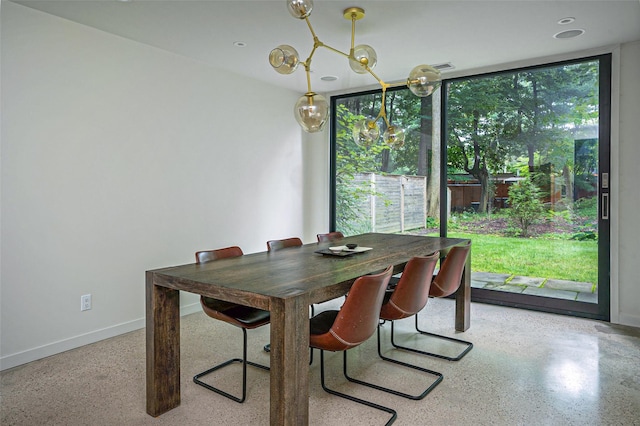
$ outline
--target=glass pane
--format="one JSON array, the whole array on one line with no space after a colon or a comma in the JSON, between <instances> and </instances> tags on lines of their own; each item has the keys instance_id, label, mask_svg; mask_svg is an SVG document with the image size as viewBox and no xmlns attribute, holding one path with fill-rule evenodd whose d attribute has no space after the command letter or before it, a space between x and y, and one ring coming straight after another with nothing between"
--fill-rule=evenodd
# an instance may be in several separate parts
<instances>
[{"instance_id":1,"label":"glass pane","mask_svg":"<svg viewBox=\"0 0 640 426\"><path fill-rule=\"evenodd\" d=\"M472 238L474 243L472 262L474 287L486 289L594 303L598 302L598 185L599 61L588 61L459 80L448 84L447 123L448 185L451 196L451 215L448 225L448 235Z\"/></svg>"},{"instance_id":2,"label":"glass pane","mask_svg":"<svg viewBox=\"0 0 640 426\"><path fill-rule=\"evenodd\" d=\"M380 92L341 97L335 101L335 200L336 230L351 235L367 232L424 232L428 217L430 223L436 223L439 215L440 166L439 153L440 136L439 127L432 124L439 123L439 118L433 119L439 110L439 91L430 97L418 98L406 88L388 91L386 95L386 112L390 125L405 130L404 146L392 147L383 142L382 136L386 129L386 122L381 117L376 121L380 128L380 137L369 146L359 145L353 141L353 125L364 119L372 120L379 115L382 96Z\"/></svg>"}]
</instances>

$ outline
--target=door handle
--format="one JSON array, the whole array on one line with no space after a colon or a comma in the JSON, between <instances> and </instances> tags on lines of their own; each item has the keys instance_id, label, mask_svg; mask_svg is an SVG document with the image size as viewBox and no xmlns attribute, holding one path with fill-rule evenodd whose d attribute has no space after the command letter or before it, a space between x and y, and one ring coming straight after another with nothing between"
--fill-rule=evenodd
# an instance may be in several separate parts
<instances>
[{"instance_id":1,"label":"door handle","mask_svg":"<svg viewBox=\"0 0 640 426\"><path fill-rule=\"evenodd\" d=\"M609 193L602 193L601 219L602 218L604 220L608 220L609 218Z\"/></svg>"}]
</instances>

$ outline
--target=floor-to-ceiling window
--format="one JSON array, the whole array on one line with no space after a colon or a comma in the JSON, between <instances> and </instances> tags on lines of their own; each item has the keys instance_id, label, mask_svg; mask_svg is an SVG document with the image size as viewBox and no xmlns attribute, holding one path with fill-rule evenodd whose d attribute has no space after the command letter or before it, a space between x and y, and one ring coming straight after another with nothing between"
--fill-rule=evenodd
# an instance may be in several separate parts
<instances>
[{"instance_id":1,"label":"floor-to-ceiling window","mask_svg":"<svg viewBox=\"0 0 640 426\"><path fill-rule=\"evenodd\" d=\"M609 319L609 236L608 211L610 55L565 62L444 81L442 88L429 98L416 98L406 88L389 91L386 97L386 109L390 124L405 129L406 135L403 146L389 146L381 140L354 142L352 131L354 122L378 114L382 97L378 90L332 98L332 228L350 234L372 231L469 237L474 241L472 261L473 300ZM382 120L381 134L386 126Z\"/></svg>"}]
</instances>

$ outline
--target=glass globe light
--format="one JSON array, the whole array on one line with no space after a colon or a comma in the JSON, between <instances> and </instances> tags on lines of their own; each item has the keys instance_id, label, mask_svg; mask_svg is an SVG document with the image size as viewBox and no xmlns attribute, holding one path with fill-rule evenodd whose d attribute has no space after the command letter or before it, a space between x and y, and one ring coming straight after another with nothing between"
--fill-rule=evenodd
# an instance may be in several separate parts
<instances>
[{"instance_id":1,"label":"glass globe light","mask_svg":"<svg viewBox=\"0 0 640 426\"><path fill-rule=\"evenodd\" d=\"M353 127L352 132L352 136L354 141L358 146L369 147L373 145L378 139L380 134L380 130L379 126L377 122L370 118L366 118L356 122Z\"/></svg>"},{"instance_id":2,"label":"glass globe light","mask_svg":"<svg viewBox=\"0 0 640 426\"><path fill-rule=\"evenodd\" d=\"M272 50L269 55L269 62L276 71L281 74L291 74L296 70L299 63L299 55L294 47L287 45L280 45Z\"/></svg>"},{"instance_id":3,"label":"glass globe light","mask_svg":"<svg viewBox=\"0 0 640 426\"><path fill-rule=\"evenodd\" d=\"M294 116L300 125L306 132L311 133L318 132L322 130L327 121L329 112L329 105L327 101L324 97L313 92L309 92L299 98L294 107Z\"/></svg>"},{"instance_id":4,"label":"glass globe light","mask_svg":"<svg viewBox=\"0 0 640 426\"><path fill-rule=\"evenodd\" d=\"M393 126L389 126L385 131L383 135L383 141L387 144L392 148L399 148L403 146L405 138L405 133L404 129Z\"/></svg>"},{"instance_id":5,"label":"glass globe light","mask_svg":"<svg viewBox=\"0 0 640 426\"><path fill-rule=\"evenodd\" d=\"M313 7L313 0L287 0L287 6L289 13L295 18L304 19L310 15L312 11Z\"/></svg>"},{"instance_id":6,"label":"glass globe light","mask_svg":"<svg viewBox=\"0 0 640 426\"><path fill-rule=\"evenodd\" d=\"M371 46L367 45L359 45L354 47L353 56L349 58L349 64L352 70L357 73L362 74L367 73L367 65L371 70L376 66L377 62L377 55L375 51Z\"/></svg>"},{"instance_id":7,"label":"glass globe light","mask_svg":"<svg viewBox=\"0 0 640 426\"><path fill-rule=\"evenodd\" d=\"M416 96L423 97L429 96L441 86L441 75L440 71L429 65L417 65L410 73L407 82L408 87Z\"/></svg>"}]
</instances>

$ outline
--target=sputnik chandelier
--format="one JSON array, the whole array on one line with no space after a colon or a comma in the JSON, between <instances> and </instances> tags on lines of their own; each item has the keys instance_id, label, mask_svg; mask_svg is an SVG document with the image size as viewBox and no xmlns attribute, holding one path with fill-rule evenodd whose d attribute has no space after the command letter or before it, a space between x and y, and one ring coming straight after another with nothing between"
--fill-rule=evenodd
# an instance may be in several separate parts
<instances>
[{"instance_id":1,"label":"sputnik chandelier","mask_svg":"<svg viewBox=\"0 0 640 426\"><path fill-rule=\"evenodd\" d=\"M391 87L397 87L405 84L418 97L428 97L442 84L440 71L429 65L417 65L410 73L407 81L391 84L385 82L372 71L377 63L377 54L370 45L355 45L355 23L366 15L363 8L351 7L343 11L344 18L351 21L351 46L348 54L325 44L319 40L311 25L309 18L313 8L313 0L287 0L287 7L293 17L306 21L314 42L310 55L304 62L300 60L297 50L290 45L281 45L270 51L269 62L279 74L292 74L301 63L305 68L308 90L295 104L294 113L296 119L304 131L312 133L321 131L327 122L329 111L329 105L325 97L314 92L311 87L310 70L312 58L317 49L322 47L347 58L351 69L358 74L368 73L376 79L382 88L381 110L376 118L366 118L355 123L352 133L356 144L369 147L381 136L378 121L381 117L386 127L383 136L383 141L393 148L404 145L405 130L391 124L388 119L385 106L386 90Z\"/></svg>"}]
</instances>

